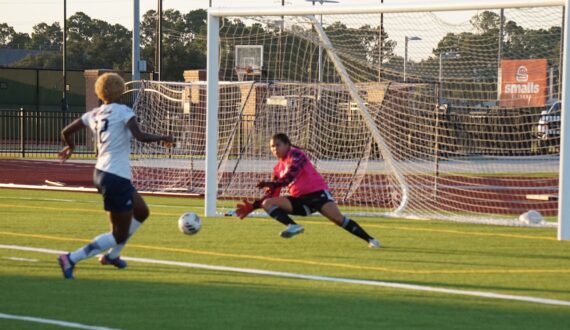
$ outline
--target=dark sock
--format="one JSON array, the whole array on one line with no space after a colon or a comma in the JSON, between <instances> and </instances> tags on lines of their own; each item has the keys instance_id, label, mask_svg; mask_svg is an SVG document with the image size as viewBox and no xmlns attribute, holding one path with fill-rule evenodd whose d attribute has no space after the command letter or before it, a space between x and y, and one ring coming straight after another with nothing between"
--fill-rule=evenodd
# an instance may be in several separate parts
<instances>
[{"instance_id":1,"label":"dark sock","mask_svg":"<svg viewBox=\"0 0 570 330\"><path fill-rule=\"evenodd\" d=\"M67 253L67 256L69 261L72 267L73 266L75 265L75 262L71 259L70 254L72 253Z\"/></svg>"},{"instance_id":2,"label":"dark sock","mask_svg":"<svg viewBox=\"0 0 570 330\"><path fill-rule=\"evenodd\" d=\"M342 226L344 229L356 236L368 242L368 241L374 237L372 237L366 233L366 231L356 222L346 217L345 216Z\"/></svg>"},{"instance_id":3,"label":"dark sock","mask_svg":"<svg viewBox=\"0 0 570 330\"><path fill-rule=\"evenodd\" d=\"M268 212L269 216L270 216L275 219L281 223L285 225L296 224L288 215L285 211L280 208L276 206L273 206Z\"/></svg>"}]
</instances>

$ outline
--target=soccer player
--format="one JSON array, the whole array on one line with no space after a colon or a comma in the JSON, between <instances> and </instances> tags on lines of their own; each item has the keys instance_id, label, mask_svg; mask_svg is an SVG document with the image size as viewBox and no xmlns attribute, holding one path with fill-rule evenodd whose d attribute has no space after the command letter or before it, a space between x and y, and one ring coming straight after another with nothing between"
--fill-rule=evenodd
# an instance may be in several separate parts
<instances>
[{"instance_id":1,"label":"soccer player","mask_svg":"<svg viewBox=\"0 0 570 330\"><path fill-rule=\"evenodd\" d=\"M289 238L304 232L303 226L297 224L290 218L288 214L307 216L317 211L352 234L366 241L370 248L380 248L380 242L372 237L356 222L348 218L341 213L329 190L328 186L322 177L316 170L311 162L303 151L291 144L289 137L281 132L273 136L270 141L270 148L273 155L279 160L273 171L273 177L271 181L262 181L257 184L257 188L265 189L265 193L262 198L251 203L246 200L237 205L236 215L242 219L256 209L261 207L274 219L288 227L280 233L281 238ZM288 187L290 196L282 197L278 196L282 187Z\"/></svg>"},{"instance_id":2,"label":"soccer player","mask_svg":"<svg viewBox=\"0 0 570 330\"><path fill-rule=\"evenodd\" d=\"M125 81L116 73L105 73L98 78L95 85L95 92L103 104L87 113L64 128L61 133L62 138L67 145L60 151L58 155L62 162L70 158L74 150L73 134L86 127L92 131L96 140L98 153L94 173L94 184L103 197L105 210L109 212L111 231L95 237L92 242L73 252L57 257L65 279L74 279L73 271L77 262L107 250L111 249L99 259L102 265L112 265L118 268L124 268L128 265L119 256L127 240L141 225L149 217L149 211L145 202L132 185L129 156L130 154L131 136L142 142L157 142L162 141L166 147L171 146L174 141L172 136L150 134L142 131L138 124L133 111L128 106L117 103L125 88Z\"/></svg>"}]
</instances>

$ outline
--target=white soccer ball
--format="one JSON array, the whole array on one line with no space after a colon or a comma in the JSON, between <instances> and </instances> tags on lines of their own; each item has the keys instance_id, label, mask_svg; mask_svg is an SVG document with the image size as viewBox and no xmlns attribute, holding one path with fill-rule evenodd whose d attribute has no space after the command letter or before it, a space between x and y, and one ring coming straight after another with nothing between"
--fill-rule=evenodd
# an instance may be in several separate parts
<instances>
[{"instance_id":1,"label":"white soccer ball","mask_svg":"<svg viewBox=\"0 0 570 330\"><path fill-rule=\"evenodd\" d=\"M201 228L201 220L197 214L193 212L186 212L179 217L178 223L178 227L181 232L187 235L193 235L197 233Z\"/></svg>"},{"instance_id":2,"label":"white soccer ball","mask_svg":"<svg viewBox=\"0 0 570 330\"><path fill-rule=\"evenodd\" d=\"M519 220L524 223L529 224L539 224L543 222L544 221L544 217L538 211L534 210L528 210L530 211L524 213L519 216Z\"/></svg>"}]
</instances>

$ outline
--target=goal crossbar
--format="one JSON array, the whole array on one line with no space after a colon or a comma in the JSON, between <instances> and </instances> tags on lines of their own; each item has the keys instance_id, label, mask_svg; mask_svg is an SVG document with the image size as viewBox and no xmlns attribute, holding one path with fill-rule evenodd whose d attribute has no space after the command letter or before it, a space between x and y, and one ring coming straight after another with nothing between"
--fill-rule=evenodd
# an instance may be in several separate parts
<instances>
[{"instance_id":1,"label":"goal crossbar","mask_svg":"<svg viewBox=\"0 0 570 330\"><path fill-rule=\"evenodd\" d=\"M241 7L212 7L208 9L208 15L217 17L228 16L293 16L349 14L360 14L418 12L431 11L435 12L492 9L543 7L547 7L562 6L566 5L567 0L530 0L522 2L519 0L497 0L493 1L485 0L481 0L467 3L452 1L443 1L430 3L406 4L384 4L377 6L364 5L346 6L322 6L300 7L263 7L265 6L247 8Z\"/></svg>"}]
</instances>

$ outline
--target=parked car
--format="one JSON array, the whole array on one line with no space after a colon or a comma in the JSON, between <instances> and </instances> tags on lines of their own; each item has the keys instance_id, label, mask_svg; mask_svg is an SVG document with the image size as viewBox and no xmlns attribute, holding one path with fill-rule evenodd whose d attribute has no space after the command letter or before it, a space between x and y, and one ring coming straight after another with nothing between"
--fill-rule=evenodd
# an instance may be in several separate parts
<instances>
[{"instance_id":1,"label":"parked car","mask_svg":"<svg viewBox=\"0 0 570 330\"><path fill-rule=\"evenodd\" d=\"M548 109L541 112L541 116L538 122L536 135L539 139L546 140L560 137L560 131L561 125L560 121L561 117L561 103L558 101L551 105Z\"/></svg>"}]
</instances>

